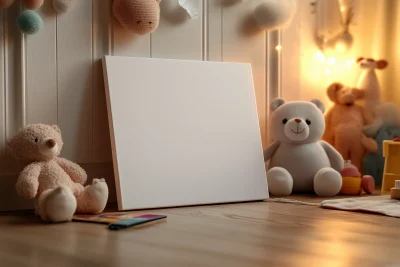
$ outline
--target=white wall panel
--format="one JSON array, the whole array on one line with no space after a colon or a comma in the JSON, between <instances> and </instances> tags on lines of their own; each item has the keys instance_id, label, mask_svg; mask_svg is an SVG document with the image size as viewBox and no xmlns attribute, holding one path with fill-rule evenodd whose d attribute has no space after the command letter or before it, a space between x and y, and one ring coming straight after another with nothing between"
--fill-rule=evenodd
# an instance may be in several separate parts
<instances>
[{"instance_id":1,"label":"white wall panel","mask_svg":"<svg viewBox=\"0 0 400 267\"><path fill-rule=\"evenodd\" d=\"M42 7L36 11L43 18L43 28L35 35L26 36L26 98L26 122L29 124L34 123L57 124L57 87L56 30L56 14L51 1L45 1Z\"/></svg>"},{"instance_id":2,"label":"white wall panel","mask_svg":"<svg viewBox=\"0 0 400 267\"><path fill-rule=\"evenodd\" d=\"M111 47L110 24L111 18L110 16L111 0L103 0L101 1L93 1L93 161L99 163L112 161L111 152L111 144L108 124L108 120L102 66L102 56L111 54Z\"/></svg>"},{"instance_id":3,"label":"white wall panel","mask_svg":"<svg viewBox=\"0 0 400 267\"><path fill-rule=\"evenodd\" d=\"M57 23L57 58L58 80L58 122L63 132L63 138L66 145L63 150L62 155L70 159L80 163L92 162L93 158L93 114L92 65L92 0L86 0L84 1L77 1L75 8L65 14L58 16Z\"/></svg>"},{"instance_id":4,"label":"white wall panel","mask_svg":"<svg viewBox=\"0 0 400 267\"><path fill-rule=\"evenodd\" d=\"M263 139L263 145L266 146L266 115L265 104L266 94L265 90L266 80L266 36L265 31L257 31L251 18L251 16L256 4L262 1L222 1L222 60L230 62L244 62L251 63L252 65L256 95L261 132Z\"/></svg>"},{"instance_id":5,"label":"white wall panel","mask_svg":"<svg viewBox=\"0 0 400 267\"><path fill-rule=\"evenodd\" d=\"M112 49L112 54L118 56L125 56L146 57L150 57L150 35L139 35L132 32L124 28L118 21L111 12L112 20L111 18L112 23L111 27Z\"/></svg>"},{"instance_id":6,"label":"white wall panel","mask_svg":"<svg viewBox=\"0 0 400 267\"><path fill-rule=\"evenodd\" d=\"M23 114L24 109L23 102L23 94L24 86L22 82L24 78L23 76L23 64L24 60L22 50L24 49L22 40L23 36L17 27L16 20L21 11L21 6L18 0L6 10L4 25L6 46L5 55L5 82L6 99L5 97L6 105L6 137L9 138L23 126L23 118L25 114Z\"/></svg>"},{"instance_id":7,"label":"white wall panel","mask_svg":"<svg viewBox=\"0 0 400 267\"><path fill-rule=\"evenodd\" d=\"M156 58L192 59L198 60L202 59L202 1L200 0L194 0L195 3L199 12L199 16L195 18L191 19L185 10L179 6L178 1L161 1L160 7L161 9L160 23L159 28L155 32L151 34L151 57Z\"/></svg>"},{"instance_id":8,"label":"white wall panel","mask_svg":"<svg viewBox=\"0 0 400 267\"><path fill-rule=\"evenodd\" d=\"M4 55L5 51L4 28L4 23L3 25L4 17L4 11L0 9L0 159L4 157L5 150L4 148L6 135L5 134L5 114L6 116L5 109L5 69L4 71L5 66Z\"/></svg>"},{"instance_id":9,"label":"white wall panel","mask_svg":"<svg viewBox=\"0 0 400 267\"><path fill-rule=\"evenodd\" d=\"M212 61L222 61L222 5L221 1L209 0L204 0L205 4L203 9L205 13L203 17L205 21L204 25L206 33L205 49L206 55L205 59Z\"/></svg>"}]
</instances>

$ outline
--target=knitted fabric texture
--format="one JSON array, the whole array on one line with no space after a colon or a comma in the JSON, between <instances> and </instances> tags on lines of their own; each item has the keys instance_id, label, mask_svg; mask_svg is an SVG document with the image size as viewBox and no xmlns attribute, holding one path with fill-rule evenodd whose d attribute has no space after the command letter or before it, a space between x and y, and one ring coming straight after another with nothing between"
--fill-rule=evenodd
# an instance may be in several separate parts
<instances>
[{"instance_id":1,"label":"knitted fabric texture","mask_svg":"<svg viewBox=\"0 0 400 267\"><path fill-rule=\"evenodd\" d=\"M0 0L0 8L7 8L11 6L11 4L16 0Z\"/></svg>"},{"instance_id":2,"label":"knitted fabric texture","mask_svg":"<svg viewBox=\"0 0 400 267\"><path fill-rule=\"evenodd\" d=\"M18 20L18 25L20 29L23 33L30 34L34 34L38 32L43 26L43 22L40 16L35 12L31 10L25 10L19 15Z\"/></svg>"},{"instance_id":3,"label":"knitted fabric texture","mask_svg":"<svg viewBox=\"0 0 400 267\"><path fill-rule=\"evenodd\" d=\"M113 4L113 12L115 16L122 26L135 33L142 35L150 33L155 31L159 25L160 15L160 8L159 4L160 0L115 0Z\"/></svg>"},{"instance_id":4,"label":"knitted fabric texture","mask_svg":"<svg viewBox=\"0 0 400 267\"><path fill-rule=\"evenodd\" d=\"M45 0L24 0L24 4L27 9L36 9L42 6L44 1Z\"/></svg>"}]
</instances>

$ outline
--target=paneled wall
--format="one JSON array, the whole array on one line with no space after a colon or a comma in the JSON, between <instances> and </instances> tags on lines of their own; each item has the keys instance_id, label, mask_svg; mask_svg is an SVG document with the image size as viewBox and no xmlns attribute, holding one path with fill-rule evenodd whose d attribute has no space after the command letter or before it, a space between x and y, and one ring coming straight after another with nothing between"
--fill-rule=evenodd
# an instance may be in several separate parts
<instances>
[{"instance_id":1,"label":"paneled wall","mask_svg":"<svg viewBox=\"0 0 400 267\"><path fill-rule=\"evenodd\" d=\"M34 36L23 36L16 27L16 19L21 10L21 5L18 0L9 9L0 11L0 151L0 210L31 207L31 202L22 200L15 195L14 183L21 167L12 160L4 148L5 141L26 124L35 123L57 124L61 127L65 144L62 156L79 163L87 170L91 178L101 176L107 178L111 188L110 200L114 200L110 142L107 118L101 59L105 55L117 55L147 57L238 62L248 62L252 64L262 137L266 146L266 105L268 76L267 67L274 68L271 73L276 73L276 67L268 61L268 54L276 39L267 36L265 32L255 31L250 18L254 6L261 1L213 0L198 0L200 16L192 20L179 5L177 0L162 0L161 5L161 21L158 30L151 35L141 36L133 34L122 28L114 18L111 11L111 0L79 0L76 7L67 14L59 15L52 9L52 0L45 0L45 4L38 10L44 21L44 28Z\"/></svg>"}]
</instances>

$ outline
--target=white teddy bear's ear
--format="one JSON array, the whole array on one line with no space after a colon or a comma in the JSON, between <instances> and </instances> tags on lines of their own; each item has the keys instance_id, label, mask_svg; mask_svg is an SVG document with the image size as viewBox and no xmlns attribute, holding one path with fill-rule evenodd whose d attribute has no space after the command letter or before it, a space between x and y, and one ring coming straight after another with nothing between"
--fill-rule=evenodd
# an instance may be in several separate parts
<instances>
[{"instance_id":1,"label":"white teddy bear's ear","mask_svg":"<svg viewBox=\"0 0 400 267\"><path fill-rule=\"evenodd\" d=\"M325 107L323 103L321 103L323 102L317 99L313 99L313 100L310 101L317 106L321 111L323 114L325 111Z\"/></svg>"},{"instance_id":2,"label":"white teddy bear's ear","mask_svg":"<svg viewBox=\"0 0 400 267\"><path fill-rule=\"evenodd\" d=\"M277 108L284 104L285 104L285 103L284 99L281 98L277 98L275 99L270 103L270 107L271 111L275 111Z\"/></svg>"}]
</instances>

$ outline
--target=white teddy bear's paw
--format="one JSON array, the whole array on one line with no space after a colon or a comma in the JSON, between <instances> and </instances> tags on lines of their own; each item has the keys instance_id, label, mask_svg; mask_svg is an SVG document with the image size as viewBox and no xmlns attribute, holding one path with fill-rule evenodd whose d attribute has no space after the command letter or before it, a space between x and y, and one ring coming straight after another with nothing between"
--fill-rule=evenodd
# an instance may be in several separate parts
<instances>
[{"instance_id":1,"label":"white teddy bear's paw","mask_svg":"<svg viewBox=\"0 0 400 267\"><path fill-rule=\"evenodd\" d=\"M328 167L327 168L323 168L318 171L314 178L314 190L317 195L323 197L331 197L336 195L340 192L342 185L342 178L341 174L332 168Z\"/></svg>"},{"instance_id":2,"label":"white teddy bear's paw","mask_svg":"<svg viewBox=\"0 0 400 267\"><path fill-rule=\"evenodd\" d=\"M105 179L103 178L94 178L92 182L93 185L99 183L103 183L101 182L105 183Z\"/></svg>"},{"instance_id":3,"label":"white teddy bear's paw","mask_svg":"<svg viewBox=\"0 0 400 267\"><path fill-rule=\"evenodd\" d=\"M42 219L53 222L64 222L71 221L74 214L77 206L77 202L75 197L72 192L69 188L64 186L57 187L59 188L54 189L46 196L45 205L45 217L42 216Z\"/></svg>"},{"instance_id":4,"label":"white teddy bear's paw","mask_svg":"<svg viewBox=\"0 0 400 267\"><path fill-rule=\"evenodd\" d=\"M292 193L293 185L293 179L289 172L285 169L280 167L273 167L268 171L267 176L267 181L269 190L272 195L279 196L287 196L291 194Z\"/></svg>"},{"instance_id":5,"label":"white teddy bear's paw","mask_svg":"<svg viewBox=\"0 0 400 267\"><path fill-rule=\"evenodd\" d=\"M90 206L94 213L102 212L107 204L109 192L107 184L104 178L100 178L102 179L93 179L92 185L91 185L86 188L87 194L88 195L90 196L91 202Z\"/></svg>"}]
</instances>

